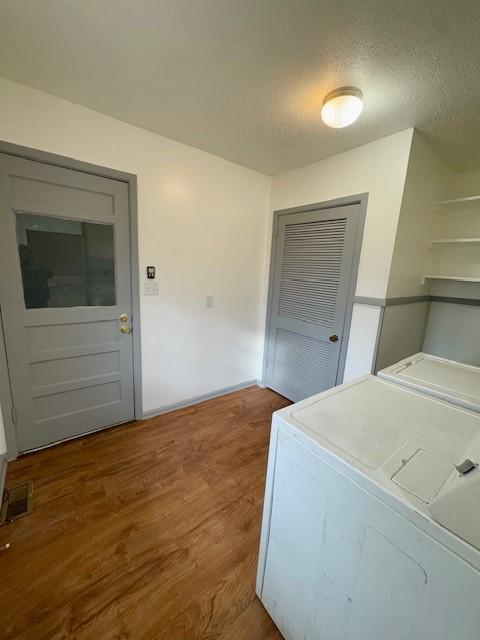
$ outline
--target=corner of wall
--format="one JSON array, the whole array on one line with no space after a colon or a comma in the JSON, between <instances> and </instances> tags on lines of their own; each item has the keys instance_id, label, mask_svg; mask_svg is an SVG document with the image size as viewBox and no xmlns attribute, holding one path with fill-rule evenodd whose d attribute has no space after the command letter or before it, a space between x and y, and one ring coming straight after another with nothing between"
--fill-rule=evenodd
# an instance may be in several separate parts
<instances>
[{"instance_id":1,"label":"corner of wall","mask_svg":"<svg viewBox=\"0 0 480 640\"><path fill-rule=\"evenodd\" d=\"M445 187L452 175L450 168L443 162L427 140L418 130L414 130L406 173L395 242L388 282L387 297L400 297L429 295L428 285L422 285L421 280L428 263L428 242L431 238L435 225L437 213L435 209L437 201L443 197Z\"/></svg>"},{"instance_id":2,"label":"corner of wall","mask_svg":"<svg viewBox=\"0 0 480 640\"><path fill-rule=\"evenodd\" d=\"M5 482L8 462L7 461L7 455L5 454L0 454L0 505L1 503L4 491Z\"/></svg>"},{"instance_id":3,"label":"corner of wall","mask_svg":"<svg viewBox=\"0 0 480 640\"><path fill-rule=\"evenodd\" d=\"M260 364L257 379L261 383L263 383L263 375L265 352L265 342L269 286L270 274L271 254L273 227L272 204L273 177L270 177L270 184L268 202L268 211L265 222L264 237L263 276L261 286L260 309L259 308L261 326L263 331L263 339L261 342L261 351L259 355Z\"/></svg>"}]
</instances>

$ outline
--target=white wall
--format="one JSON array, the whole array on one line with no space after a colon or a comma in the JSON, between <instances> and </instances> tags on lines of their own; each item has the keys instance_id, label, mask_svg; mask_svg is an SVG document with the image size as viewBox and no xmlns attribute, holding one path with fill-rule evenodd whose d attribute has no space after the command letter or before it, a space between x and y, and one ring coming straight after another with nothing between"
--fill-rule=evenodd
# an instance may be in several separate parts
<instances>
[{"instance_id":1,"label":"white wall","mask_svg":"<svg viewBox=\"0 0 480 640\"><path fill-rule=\"evenodd\" d=\"M2 414L0 409L0 455L5 454L7 450L6 444L5 435L4 423Z\"/></svg>"},{"instance_id":2,"label":"white wall","mask_svg":"<svg viewBox=\"0 0 480 640\"><path fill-rule=\"evenodd\" d=\"M436 210L436 205L445 195L452 174L423 137L415 130L413 137L399 219L397 234L388 285L388 297L405 297L429 294L429 284L421 285L422 277L428 269L430 251L428 243L435 235L439 214Z\"/></svg>"},{"instance_id":3,"label":"white wall","mask_svg":"<svg viewBox=\"0 0 480 640\"><path fill-rule=\"evenodd\" d=\"M345 382L370 372L373 369L377 339L381 317L381 307L377 306L361 304L354 304L353 308L349 341L343 379Z\"/></svg>"},{"instance_id":4,"label":"white wall","mask_svg":"<svg viewBox=\"0 0 480 640\"><path fill-rule=\"evenodd\" d=\"M392 305L385 308L376 362L376 370L380 370L411 355L422 351L423 347L430 305L429 301L424 301L411 304Z\"/></svg>"},{"instance_id":5,"label":"white wall","mask_svg":"<svg viewBox=\"0 0 480 640\"><path fill-rule=\"evenodd\" d=\"M423 350L429 353L480 367L480 307L441 302L431 302L430 311Z\"/></svg>"},{"instance_id":6,"label":"white wall","mask_svg":"<svg viewBox=\"0 0 480 640\"><path fill-rule=\"evenodd\" d=\"M480 237L480 204L476 203L476 206L456 208L438 215L437 237ZM480 278L480 250L478 245L456 247L448 246L436 252L439 254L440 270L444 272ZM465 197L480 194L480 169L472 171L460 172L453 174L445 194L446 199ZM433 295L447 295L468 298L480 299L480 285L457 282L437 282L432 289Z\"/></svg>"},{"instance_id":7,"label":"white wall","mask_svg":"<svg viewBox=\"0 0 480 640\"><path fill-rule=\"evenodd\" d=\"M480 306L463 305L432 301L424 347L425 351L441 356L480 366ZM439 215L438 235L442 237L480 237L480 206L465 210L455 210ZM440 257L443 269L465 275L480 277L480 247L476 245L471 247L446 247ZM463 197L480 194L480 170L454 173L445 193L445 198ZM431 295L474 299L480 301L480 284L438 281L431 286Z\"/></svg>"},{"instance_id":8,"label":"white wall","mask_svg":"<svg viewBox=\"0 0 480 640\"><path fill-rule=\"evenodd\" d=\"M444 196L451 174L449 170L426 141L418 132L414 131L401 206L395 245L389 277L387 298L409 297L429 294L429 284L421 285L423 275L429 271L430 250L427 243L434 237L439 214L436 210L436 203ZM388 306L385 310L377 353L376 368L381 369L422 350L429 310L429 302Z\"/></svg>"},{"instance_id":9,"label":"white wall","mask_svg":"<svg viewBox=\"0 0 480 640\"><path fill-rule=\"evenodd\" d=\"M436 204L440 200L480 193L480 170L455 174L442 162L429 144L419 133L415 131L409 162L388 289L388 297L406 297L427 294L441 296L479 299L480 289L478 285L444 281L427 281L425 285L421 284L422 275L430 273L473 276L480 275L480 254L478 246L456 246L448 245L430 248L429 241L434 238L447 238L480 236L480 207L476 210L437 211ZM411 304L388 307L385 312L377 362L379 368L387 366L422 349L442 356L478 364L480 356L477 347L480 343L480 307L434 302L430 304ZM426 341L422 344L421 337L424 332Z\"/></svg>"},{"instance_id":10,"label":"white wall","mask_svg":"<svg viewBox=\"0 0 480 640\"><path fill-rule=\"evenodd\" d=\"M269 216L270 178L191 147L181 144L49 95L0 78L0 140L47 151L138 175L138 203L140 270L142 285L145 265L156 265L160 292L158 297L148 296L141 299L143 398L145 412L232 385L260 377L264 324L261 303L264 276L266 239ZM206 295L215 295L215 309L205 309Z\"/></svg>"},{"instance_id":11,"label":"white wall","mask_svg":"<svg viewBox=\"0 0 480 640\"><path fill-rule=\"evenodd\" d=\"M480 194L480 169L454 173L450 182L447 194L448 198L460 197L476 195Z\"/></svg>"},{"instance_id":12,"label":"white wall","mask_svg":"<svg viewBox=\"0 0 480 640\"><path fill-rule=\"evenodd\" d=\"M368 192L368 206L358 275L356 295L377 298L386 298L388 281L413 132L409 129L308 166L273 177L271 204L272 211ZM353 314L345 372L345 380L370 371L372 366L378 325L380 314L378 308L368 307L360 309L355 304Z\"/></svg>"}]
</instances>

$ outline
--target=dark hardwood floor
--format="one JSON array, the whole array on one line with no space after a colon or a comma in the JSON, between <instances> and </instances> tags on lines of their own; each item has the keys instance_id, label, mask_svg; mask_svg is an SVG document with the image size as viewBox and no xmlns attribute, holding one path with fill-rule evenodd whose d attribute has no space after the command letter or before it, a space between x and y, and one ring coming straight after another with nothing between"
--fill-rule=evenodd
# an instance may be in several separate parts
<instances>
[{"instance_id":1,"label":"dark hardwood floor","mask_svg":"<svg viewBox=\"0 0 480 640\"><path fill-rule=\"evenodd\" d=\"M29 515L0 529L0 545L10 542L10 549L0 552L0 639L21 638L27 640L131 640L280 640L280 635L255 596L254 587L271 413L289 402L269 390L254 387L152 419L120 426L20 458L9 465L7 486L32 478L34 485L34 511Z\"/></svg>"}]
</instances>

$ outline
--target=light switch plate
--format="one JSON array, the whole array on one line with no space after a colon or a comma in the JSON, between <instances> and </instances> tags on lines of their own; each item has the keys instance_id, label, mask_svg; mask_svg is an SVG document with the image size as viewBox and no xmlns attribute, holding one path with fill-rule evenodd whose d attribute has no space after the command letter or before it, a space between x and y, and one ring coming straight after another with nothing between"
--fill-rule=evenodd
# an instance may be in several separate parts
<instances>
[{"instance_id":1,"label":"light switch plate","mask_svg":"<svg viewBox=\"0 0 480 640\"><path fill-rule=\"evenodd\" d=\"M159 286L158 282L148 280L144 282L144 294L147 295L159 295Z\"/></svg>"},{"instance_id":2,"label":"light switch plate","mask_svg":"<svg viewBox=\"0 0 480 640\"><path fill-rule=\"evenodd\" d=\"M214 296L206 296L206 308L213 308L214 306Z\"/></svg>"}]
</instances>

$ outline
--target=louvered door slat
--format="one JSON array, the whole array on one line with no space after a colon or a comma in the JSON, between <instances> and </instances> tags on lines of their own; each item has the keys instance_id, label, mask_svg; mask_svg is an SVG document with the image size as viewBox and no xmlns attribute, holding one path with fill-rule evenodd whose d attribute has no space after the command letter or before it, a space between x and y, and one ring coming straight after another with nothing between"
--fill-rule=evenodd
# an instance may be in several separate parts
<instances>
[{"instance_id":1,"label":"louvered door slat","mask_svg":"<svg viewBox=\"0 0 480 640\"><path fill-rule=\"evenodd\" d=\"M318 221L300 225L296 224L286 224L285 231L280 286L279 315L326 326L326 318L332 317L336 306L346 227L346 218L340 218L334 221ZM322 237L323 229L334 230L339 240L333 247L327 239ZM289 280L292 272L302 273L304 277L296 277L294 291ZM332 286L327 290L322 289L326 279L331 281ZM314 292L317 304L308 306ZM312 253L316 256L315 262L309 259ZM292 252L292 246L297 248ZM312 237L316 238L313 244Z\"/></svg>"},{"instance_id":2,"label":"louvered door slat","mask_svg":"<svg viewBox=\"0 0 480 640\"><path fill-rule=\"evenodd\" d=\"M326 344L305 337L293 332L279 329L276 335L276 349L274 365L274 374L278 382L287 388L301 385L307 396L318 392L318 387L326 384L329 355L329 350Z\"/></svg>"}]
</instances>

